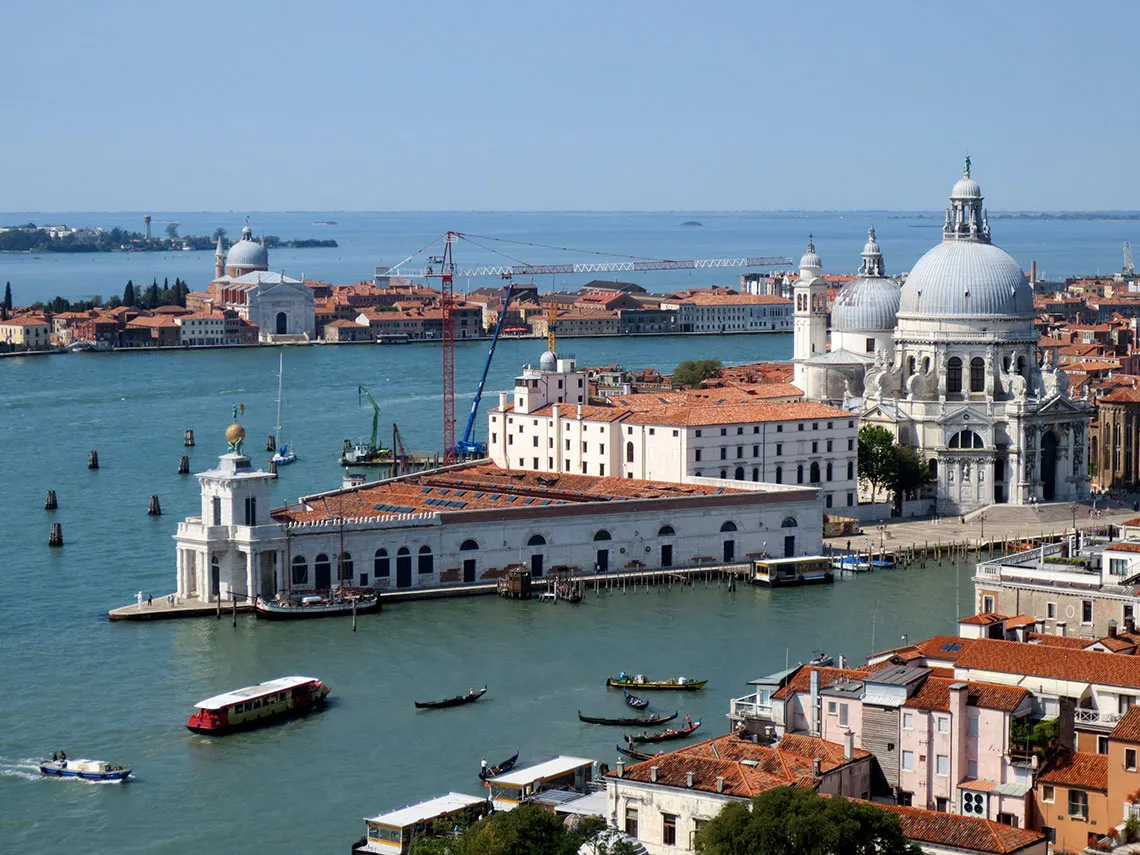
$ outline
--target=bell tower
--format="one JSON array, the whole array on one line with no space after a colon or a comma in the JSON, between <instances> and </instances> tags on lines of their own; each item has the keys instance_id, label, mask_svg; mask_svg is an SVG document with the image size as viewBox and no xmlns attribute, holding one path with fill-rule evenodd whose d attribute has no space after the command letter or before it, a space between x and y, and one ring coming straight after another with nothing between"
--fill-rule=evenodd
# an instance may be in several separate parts
<instances>
[{"instance_id":1,"label":"bell tower","mask_svg":"<svg viewBox=\"0 0 1140 855\"><path fill-rule=\"evenodd\" d=\"M794 286L794 384L803 392L808 392L806 360L825 353L827 345L827 327L826 282L823 278L821 258L816 254L813 239L809 236L808 248L801 258L799 277Z\"/></svg>"}]
</instances>

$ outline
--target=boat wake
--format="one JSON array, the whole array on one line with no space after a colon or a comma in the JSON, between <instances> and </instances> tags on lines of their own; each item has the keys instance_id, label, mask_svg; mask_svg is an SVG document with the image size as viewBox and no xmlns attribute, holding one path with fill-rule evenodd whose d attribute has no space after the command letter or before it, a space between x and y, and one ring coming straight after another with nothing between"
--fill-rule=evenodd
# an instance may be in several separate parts
<instances>
[{"instance_id":1,"label":"boat wake","mask_svg":"<svg viewBox=\"0 0 1140 855\"><path fill-rule=\"evenodd\" d=\"M41 780L42 776L39 772L39 761L35 759L11 760L7 758L0 758L0 777L8 777L21 778L29 780Z\"/></svg>"}]
</instances>

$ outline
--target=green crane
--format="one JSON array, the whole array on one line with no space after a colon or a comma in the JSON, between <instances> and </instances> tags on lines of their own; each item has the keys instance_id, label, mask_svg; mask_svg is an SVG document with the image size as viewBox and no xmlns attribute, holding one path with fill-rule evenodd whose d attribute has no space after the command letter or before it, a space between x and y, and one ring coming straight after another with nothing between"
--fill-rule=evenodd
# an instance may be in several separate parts
<instances>
[{"instance_id":1,"label":"green crane","mask_svg":"<svg viewBox=\"0 0 1140 855\"><path fill-rule=\"evenodd\" d=\"M358 401L360 395L363 394L373 407L374 412L372 420L372 427L370 440L369 444L370 450L375 451L378 447L377 443L378 429L378 421L380 409L377 403L367 389L362 386L358 386Z\"/></svg>"}]
</instances>

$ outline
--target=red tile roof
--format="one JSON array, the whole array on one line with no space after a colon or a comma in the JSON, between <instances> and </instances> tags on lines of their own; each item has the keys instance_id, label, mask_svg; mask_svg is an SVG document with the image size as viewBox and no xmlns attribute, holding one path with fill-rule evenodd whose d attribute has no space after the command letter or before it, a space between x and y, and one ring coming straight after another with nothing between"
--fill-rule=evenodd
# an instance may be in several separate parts
<instances>
[{"instance_id":1,"label":"red tile roof","mask_svg":"<svg viewBox=\"0 0 1140 855\"><path fill-rule=\"evenodd\" d=\"M732 425L750 423L825 419L846 420L851 418L851 413L846 411L821 404L804 402L780 403L757 402L745 404L731 404L713 407L663 406L634 413L625 420L631 424L678 426Z\"/></svg>"},{"instance_id":2,"label":"red tile roof","mask_svg":"<svg viewBox=\"0 0 1140 855\"><path fill-rule=\"evenodd\" d=\"M1103 403L1140 403L1140 390L1133 388L1122 387L1116 389L1109 394L1100 398L1099 401Z\"/></svg>"},{"instance_id":3,"label":"red tile roof","mask_svg":"<svg viewBox=\"0 0 1140 855\"><path fill-rule=\"evenodd\" d=\"M1081 752L1063 752L1041 773L1037 777L1037 784L1043 783L1107 791L1108 786L1108 755Z\"/></svg>"},{"instance_id":4,"label":"red tile roof","mask_svg":"<svg viewBox=\"0 0 1140 855\"><path fill-rule=\"evenodd\" d=\"M969 616L958 621L962 624L988 626L1006 620L1006 616L991 612L987 612Z\"/></svg>"},{"instance_id":5,"label":"red tile roof","mask_svg":"<svg viewBox=\"0 0 1140 855\"><path fill-rule=\"evenodd\" d=\"M967 705L979 708L996 710L1010 713L1016 710L1029 695L1028 691L1022 688L975 681L967 683ZM960 680L932 676L927 678L919 690L907 700L905 706L922 709L949 710L950 685L964 683Z\"/></svg>"},{"instance_id":6,"label":"red tile roof","mask_svg":"<svg viewBox=\"0 0 1140 855\"><path fill-rule=\"evenodd\" d=\"M1120 542L1111 544L1105 547L1105 551L1132 553L1140 553L1140 543L1130 542Z\"/></svg>"},{"instance_id":7,"label":"red tile roof","mask_svg":"<svg viewBox=\"0 0 1140 855\"><path fill-rule=\"evenodd\" d=\"M1090 639L1085 639L1069 636L1061 636L1052 634L1036 633L1029 633L1027 639L1029 642L1049 647L1061 647L1073 649L1083 649L1095 642Z\"/></svg>"},{"instance_id":8,"label":"red tile roof","mask_svg":"<svg viewBox=\"0 0 1140 855\"><path fill-rule=\"evenodd\" d=\"M1029 847L1038 845L1046 838L1039 832L1016 828L985 819L938 812L919 808L875 803L875 806L898 816L903 834L914 842L996 855L1011 855Z\"/></svg>"},{"instance_id":9,"label":"red tile roof","mask_svg":"<svg viewBox=\"0 0 1140 855\"><path fill-rule=\"evenodd\" d=\"M956 663L958 669L1015 674L1134 688L1140 688L1140 657L1000 640L978 639L963 650Z\"/></svg>"}]
</instances>

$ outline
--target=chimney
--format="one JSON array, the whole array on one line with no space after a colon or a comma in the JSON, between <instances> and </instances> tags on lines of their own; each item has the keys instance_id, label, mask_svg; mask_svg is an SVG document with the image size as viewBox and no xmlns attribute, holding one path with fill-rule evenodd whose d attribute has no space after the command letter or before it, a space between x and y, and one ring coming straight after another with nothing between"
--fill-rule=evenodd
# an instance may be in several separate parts
<instances>
[{"instance_id":1,"label":"chimney","mask_svg":"<svg viewBox=\"0 0 1140 855\"><path fill-rule=\"evenodd\" d=\"M508 393L504 391L499 392L499 406L500 410L505 410L507 406L508 400Z\"/></svg>"},{"instance_id":2,"label":"chimney","mask_svg":"<svg viewBox=\"0 0 1140 855\"><path fill-rule=\"evenodd\" d=\"M1057 629L1057 635L1064 636L1065 632L1065 623L1063 620L1059 620L1056 625Z\"/></svg>"},{"instance_id":3,"label":"chimney","mask_svg":"<svg viewBox=\"0 0 1140 855\"><path fill-rule=\"evenodd\" d=\"M1031 260L1029 280L1031 286L1036 283L1036 260Z\"/></svg>"},{"instance_id":4,"label":"chimney","mask_svg":"<svg viewBox=\"0 0 1140 855\"><path fill-rule=\"evenodd\" d=\"M577 411L576 416L579 421L583 418L583 406L580 402L577 406Z\"/></svg>"},{"instance_id":5,"label":"chimney","mask_svg":"<svg viewBox=\"0 0 1140 855\"><path fill-rule=\"evenodd\" d=\"M814 736L818 735L819 696L820 688L820 678L818 669L812 668L810 674L810 693L809 702L810 706L809 715L809 735Z\"/></svg>"},{"instance_id":6,"label":"chimney","mask_svg":"<svg viewBox=\"0 0 1140 855\"><path fill-rule=\"evenodd\" d=\"M1059 748L1073 752L1075 743L1075 700L1070 697L1061 697L1059 700L1058 733L1057 739Z\"/></svg>"},{"instance_id":7,"label":"chimney","mask_svg":"<svg viewBox=\"0 0 1140 855\"><path fill-rule=\"evenodd\" d=\"M1118 632L1118 625L1116 619L1111 619L1108 623L1108 637L1116 637Z\"/></svg>"},{"instance_id":8,"label":"chimney","mask_svg":"<svg viewBox=\"0 0 1140 855\"><path fill-rule=\"evenodd\" d=\"M820 758L814 758L812 766L814 778L822 778L822 762Z\"/></svg>"},{"instance_id":9,"label":"chimney","mask_svg":"<svg viewBox=\"0 0 1140 855\"><path fill-rule=\"evenodd\" d=\"M656 783L658 778L658 766L653 764L650 768L650 782Z\"/></svg>"},{"instance_id":10,"label":"chimney","mask_svg":"<svg viewBox=\"0 0 1140 855\"><path fill-rule=\"evenodd\" d=\"M854 732L851 730L847 730L844 735L844 761L850 761L854 759Z\"/></svg>"},{"instance_id":11,"label":"chimney","mask_svg":"<svg viewBox=\"0 0 1140 855\"><path fill-rule=\"evenodd\" d=\"M845 655L840 654L839 659L839 669L847 669L847 660Z\"/></svg>"},{"instance_id":12,"label":"chimney","mask_svg":"<svg viewBox=\"0 0 1140 855\"><path fill-rule=\"evenodd\" d=\"M718 776L716 779L716 793L724 793L725 778L722 776Z\"/></svg>"},{"instance_id":13,"label":"chimney","mask_svg":"<svg viewBox=\"0 0 1140 855\"><path fill-rule=\"evenodd\" d=\"M624 768L625 764L624 759L619 757L617 761L616 768L616 775L619 779L624 777Z\"/></svg>"},{"instance_id":14,"label":"chimney","mask_svg":"<svg viewBox=\"0 0 1140 855\"><path fill-rule=\"evenodd\" d=\"M1124 618L1125 629L1126 633L1132 634L1135 633L1135 618L1131 615L1129 615Z\"/></svg>"},{"instance_id":15,"label":"chimney","mask_svg":"<svg viewBox=\"0 0 1140 855\"><path fill-rule=\"evenodd\" d=\"M693 771L688 771L686 774L686 786L693 789L695 780L695 775Z\"/></svg>"}]
</instances>

